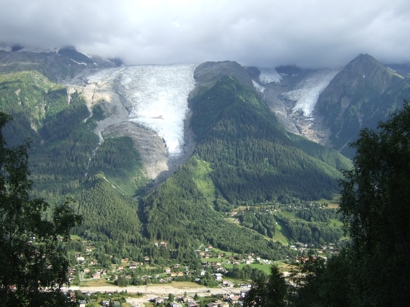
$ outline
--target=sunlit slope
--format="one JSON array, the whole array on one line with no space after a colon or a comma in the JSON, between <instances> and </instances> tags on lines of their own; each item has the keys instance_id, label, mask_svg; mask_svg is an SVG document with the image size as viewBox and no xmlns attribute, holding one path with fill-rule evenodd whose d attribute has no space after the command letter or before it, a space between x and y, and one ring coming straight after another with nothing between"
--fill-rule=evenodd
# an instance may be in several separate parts
<instances>
[{"instance_id":1,"label":"sunlit slope","mask_svg":"<svg viewBox=\"0 0 410 307\"><path fill-rule=\"evenodd\" d=\"M226 214L222 212L242 203L264 202L268 200L277 200L286 201L292 197L311 199L330 196L332 192L337 192L339 174L337 167L349 167L349 161L338 153L288 133L282 128L265 104L254 91L243 86L231 77L222 77L213 87L203 92L193 99L190 105L193 112L191 126L197 137L197 147L191 158L153 192L140 199L140 219L144 224L144 234L151 240L165 240L173 246L194 247L201 242L208 242L224 250L242 252L257 252L265 257L274 258L281 257L278 243L271 242L255 232L225 220Z\"/></svg>"}]
</instances>

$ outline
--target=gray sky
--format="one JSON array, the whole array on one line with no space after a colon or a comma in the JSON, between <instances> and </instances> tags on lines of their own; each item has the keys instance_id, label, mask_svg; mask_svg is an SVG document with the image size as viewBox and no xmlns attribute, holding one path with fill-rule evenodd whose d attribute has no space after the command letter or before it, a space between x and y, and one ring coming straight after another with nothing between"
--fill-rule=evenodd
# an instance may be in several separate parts
<instances>
[{"instance_id":1,"label":"gray sky","mask_svg":"<svg viewBox=\"0 0 410 307\"><path fill-rule=\"evenodd\" d=\"M410 0L225 0L148 0L129 0L0 0L0 42L48 48L73 45L81 52L109 57L120 57L128 64L149 64L198 63L210 60L234 60L243 65L266 67L288 64L294 64L305 67L331 66L345 64L361 53L368 53L384 63L397 63L410 62Z\"/></svg>"}]
</instances>

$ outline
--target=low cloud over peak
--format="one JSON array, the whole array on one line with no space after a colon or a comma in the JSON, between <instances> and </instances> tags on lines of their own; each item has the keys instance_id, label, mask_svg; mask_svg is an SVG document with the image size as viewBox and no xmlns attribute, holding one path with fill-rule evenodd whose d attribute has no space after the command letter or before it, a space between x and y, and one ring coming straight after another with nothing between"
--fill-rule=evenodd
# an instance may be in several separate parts
<instances>
[{"instance_id":1,"label":"low cloud over peak","mask_svg":"<svg viewBox=\"0 0 410 307\"><path fill-rule=\"evenodd\" d=\"M266 67L288 64L294 64L306 67L333 66L345 64L360 53L368 53L383 62L395 63L410 62L410 46L407 41L410 30L410 3L404 0L351 0L341 1L312 0L286 1L270 0L236 1L196 0L142 1L70 0L54 1L50 0L12 1L0 0L1 7L0 16L0 41L10 44L18 44L35 47L48 48L73 45L81 52L109 57L121 57L126 64L141 64L198 63L210 60L235 60L242 64Z\"/></svg>"}]
</instances>

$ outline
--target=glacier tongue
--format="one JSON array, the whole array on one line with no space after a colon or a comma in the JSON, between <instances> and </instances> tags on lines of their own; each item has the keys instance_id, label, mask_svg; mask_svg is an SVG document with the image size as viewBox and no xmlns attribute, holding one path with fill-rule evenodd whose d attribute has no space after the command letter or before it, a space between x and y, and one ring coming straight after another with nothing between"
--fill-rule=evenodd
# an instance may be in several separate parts
<instances>
[{"instance_id":1,"label":"glacier tongue","mask_svg":"<svg viewBox=\"0 0 410 307\"><path fill-rule=\"evenodd\" d=\"M121 98L125 100L126 105L131 106L128 120L139 124L156 132L165 142L170 156L178 156L183 153L184 137L184 122L188 109L188 96L195 86L195 82L193 75L195 69L197 65L169 65L165 66L147 65L124 67L117 69L106 70L89 77L89 82L96 82L102 80L113 82L115 80L121 93Z\"/></svg>"},{"instance_id":2,"label":"glacier tongue","mask_svg":"<svg viewBox=\"0 0 410 307\"><path fill-rule=\"evenodd\" d=\"M296 90L285 93L284 96L289 99L296 102L296 103L293 109L293 113L297 112L298 110L302 110L304 117L310 117L313 111L318 98L321 93L327 86L334 77L340 70L334 69L324 69L315 72L311 74L308 78L304 80L298 85Z\"/></svg>"}]
</instances>

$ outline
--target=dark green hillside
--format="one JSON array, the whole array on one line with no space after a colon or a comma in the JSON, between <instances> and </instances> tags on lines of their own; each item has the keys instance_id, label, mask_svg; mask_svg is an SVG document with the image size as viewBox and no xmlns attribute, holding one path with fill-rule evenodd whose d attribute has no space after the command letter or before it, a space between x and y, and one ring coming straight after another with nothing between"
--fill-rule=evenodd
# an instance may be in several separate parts
<instances>
[{"instance_id":1,"label":"dark green hillside","mask_svg":"<svg viewBox=\"0 0 410 307\"><path fill-rule=\"evenodd\" d=\"M134 201L129 197L121 195L103 175L97 175L93 180L88 182L77 196L79 201L78 212L82 214L84 218L83 224L75 230L79 234L85 238L93 241L104 242L107 247L118 248L122 248L125 254L125 246L135 254L140 254L142 246L148 242L141 236L141 223L138 217L138 203Z\"/></svg>"},{"instance_id":2,"label":"dark green hillside","mask_svg":"<svg viewBox=\"0 0 410 307\"><path fill-rule=\"evenodd\" d=\"M88 118L90 114L83 99L75 92L68 101L66 86L53 83L37 71L25 71L0 75L0 110L13 115L14 120L3 130L8 145L17 145L30 136L31 142L29 167L34 184L33 196L44 198L53 203L59 202L67 195L72 195L78 202L78 211L84 216L84 223L75 232L86 238L102 242L106 248L110 248L118 252L128 249L138 254L142 250L136 248L143 242L138 214L138 205L132 198L135 190L146 183L138 152L134 149L132 140L126 137L107 139L101 144L93 131L97 121L102 119L102 110L97 106L94 111L94 117Z\"/></svg>"},{"instance_id":3,"label":"dark green hillside","mask_svg":"<svg viewBox=\"0 0 410 307\"><path fill-rule=\"evenodd\" d=\"M280 244L269 241L259 234L255 232L226 221L221 214L215 211L205 198L193 179L198 167L197 157L193 156L171 177L157 188L154 192L141 199L140 219L144 222L144 233L151 240L165 240L175 248L186 248L197 249L200 244L206 242L225 251L233 251L239 253L250 253L255 252L264 257L271 259L279 259L284 256L278 248Z\"/></svg>"},{"instance_id":4,"label":"dark green hillside","mask_svg":"<svg viewBox=\"0 0 410 307\"><path fill-rule=\"evenodd\" d=\"M0 75L0 109L13 115L15 119L6 132L10 144L17 143L31 136L30 162L31 178L35 184L33 196L42 197L51 202L58 202L69 194L77 200L76 210L84 216L84 223L74 231L83 238L98 243L102 254L132 255L143 261L145 255L152 257L152 264L178 258L179 263L196 263L200 261L194 252L201 244L211 244L223 250L242 254L257 253L264 258L283 259L290 251L263 234L233 222L225 212L240 204L249 204L271 200L287 202L290 198L315 199L331 196L337 189L338 167L349 166L347 160L335 152L286 132L257 94L230 76L223 77L210 88L202 87L201 93L190 102L193 113L191 124L197 138L197 148L194 153L175 173L148 195L140 196L138 201L133 200L134 193L147 185L139 153L135 150L132 139L127 137L106 138L101 142L94 132L98 121L105 118L101 107L95 107L92 118L81 96L75 93L68 97L66 87L52 82L37 71L25 71L12 74ZM155 248L154 241L166 241L167 249ZM73 56L70 51L60 56ZM213 74L209 69L205 80ZM238 66L230 61L227 66Z\"/></svg>"},{"instance_id":5,"label":"dark green hillside","mask_svg":"<svg viewBox=\"0 0 410 307\"><path fill-rule=\"evenodd\" d=\"M319 97L315 111L323 119L325 127L330 129L331 134L330 138L331 144L334 148L349 156L353 155L353 150L346 145L357 138L359 130L365 127L375 128L378 121L386 119L390 111L394 111L401 103L397 103L396 98L403 99L400 94L403 88L403 77L380 63L372 57L368 55L361 55L352 61L333 79L325 90Z\"/></svg>"},{"instance_id":6,"label":"dark green hillside","mask_svg":"<svg viewBox=\"0 0 410 307\"><path fill-rule=\"evenodd\" d=\"M338 167L350 166L348 160L336 152L288 133L280 126L275 117L260 98L251 90L247 89L233 78L227 76L222 78L213 87L194 98L191 102L192 115L191 126L197 137L197 147L192 157L153 192L140 199L140 219L144 224L144 233L151 240L166 240L172 247L196 248L205 241L223 250L241 253L257 252L260 256L277 259L284 256L279 243L273 243L254 231L227 221L217 210L223 211L232 209L233 205L277 199L285 202L292 197L311 199L330 195L337 190Z\"/></svg>"},{"instance_id":7,"label":"dark green hillside","mask_svg":"<svg viewBox=\"0 0 410 307\"><path fill-rule=\"evenodd\" d=\"M0 109L4 112L13 115L14 120L6 130L12 129L13 135L13 141L20 141L28 137L36 138L35 130L40 129L43 125L45 120L53 116L67 108L78 103L78 100L74 99L69 104L66 88L62 85L51 82L41 74L36 71L24 71L20 72L0 75Z\"/></svg>"},{"instance_id":8,"label":"dark green hillside","mask_svg":"<svg viewBox=\"0 0 410 307\"><path fill-rule=\"evenodd\" d=\"M239 203L244 201L259 202L267 200L285 200L288 196L304 199L330 198L332 193L338 190L337 179L339 175L336 167L345 167L349 165L348 161L334 151L328 150L314 143L304 140L286 132L281 126L263 101L252 91L239 84L236 80L230 77L223 77L214 87L194 98L190 104L193 111L191 126L198 139L196 153L200 159L210 162L213 170L211 177L219 193L230 203Z\"/></svg>"}]
</instances>

